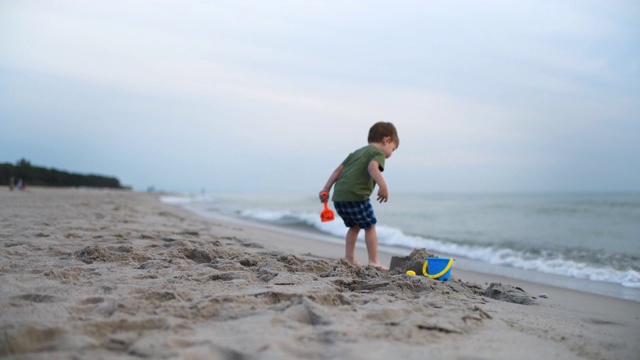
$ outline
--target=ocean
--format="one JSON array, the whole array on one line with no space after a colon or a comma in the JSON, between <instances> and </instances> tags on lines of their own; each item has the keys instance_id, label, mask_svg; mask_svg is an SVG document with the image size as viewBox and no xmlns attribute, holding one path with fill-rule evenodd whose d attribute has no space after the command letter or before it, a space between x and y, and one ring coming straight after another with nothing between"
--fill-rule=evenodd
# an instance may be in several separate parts
<instances>
[{"instance_id":1,"label":"ocean","mask_svg":"<svg viewBox=\"0 0 640 360\"><path fill-rule=\"evenodd\" d=\"M393 193L387 203L373 203L378 220L377 231L380 248L399 255L407 255L413 248L423 248L440 256L455 257L457 266L468 270L494 274L633 300L640 301L640 193L633 193L461 194L451 193L423 194ZM289 231L305 232L319 241L342 242L346 229L337 214L334 222L322 223L319 216L322 206L315 194L224 194L203 193L163 196L162 201L182 206L203 216L227 218L274 227Z\"/></svg>"}]
</instances>

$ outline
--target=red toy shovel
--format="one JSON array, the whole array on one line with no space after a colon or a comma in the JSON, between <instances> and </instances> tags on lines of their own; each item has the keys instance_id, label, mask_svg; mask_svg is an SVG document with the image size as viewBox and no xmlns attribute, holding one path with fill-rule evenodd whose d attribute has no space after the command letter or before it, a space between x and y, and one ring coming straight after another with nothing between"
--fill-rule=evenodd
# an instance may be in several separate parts
<instances>
[{"instance_id":1,"label":"red toy shovel","mask_svg":"<svg viewBox=\"0 0 640 360\"><path fill-rule=\"evenodd\" d=\"M323 201L324 209L321 213L320 216L322 222L326 222L333 221L334 219L334 215L333 211L328 208L327 204L328 197L328 193L326 192L322 192L323 197L327 200Z\"/></svg>"}]
</instances>

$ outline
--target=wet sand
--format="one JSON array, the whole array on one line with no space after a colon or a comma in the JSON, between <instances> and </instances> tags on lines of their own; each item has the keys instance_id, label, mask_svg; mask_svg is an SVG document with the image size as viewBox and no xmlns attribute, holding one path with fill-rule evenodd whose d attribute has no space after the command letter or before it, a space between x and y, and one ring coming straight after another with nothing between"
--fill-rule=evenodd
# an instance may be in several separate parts
<instances>
[{"instance_id":1,"label":"wet sand","mask_svg":"<svg viewBox=\"0 0 640 360\"><path fill-rule=\"evenodd\" d=\"M410 259L395 259L401 266L386 273L370 267L354 267L340 260L343 246L244 224L202 218L183 209L159 202L157 194L102 190L31 188L29 192L0 191L0 357L29 359L113 358L240 359L385 359L437 357L441 359L640 359L640 303L453 269L451 282L441 282L420 276L412 277L402 274L412 264ZM391 264L391 254L381 253L381 262ZM360 258L365 258L363 249L358 249Z\"/></svg>"}]
</instances>

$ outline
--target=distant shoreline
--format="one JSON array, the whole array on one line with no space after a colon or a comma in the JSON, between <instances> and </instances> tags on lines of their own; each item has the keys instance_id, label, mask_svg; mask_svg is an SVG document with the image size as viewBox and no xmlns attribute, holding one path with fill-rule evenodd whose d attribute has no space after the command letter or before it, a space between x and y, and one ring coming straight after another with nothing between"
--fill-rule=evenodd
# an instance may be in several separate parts
<instances>
[{"instance_id":1,"label":"distant shoreline","mask_svg":"<svg viewBox=\"0 0 640 360\"><path fill-rule=\"evenodd\" d=\"M131 187L121 185L120 180L115 177L93 174L85 174L70 172L53 168L47 168L42 166L32 165L28 160L22 159L14 165L9 163L0 163L0 186L7 186L11 189L21 190L22 186L31 187L35 186L50 187L83 187L96 188L131 189Z\"/></svg>"}]
</instances>

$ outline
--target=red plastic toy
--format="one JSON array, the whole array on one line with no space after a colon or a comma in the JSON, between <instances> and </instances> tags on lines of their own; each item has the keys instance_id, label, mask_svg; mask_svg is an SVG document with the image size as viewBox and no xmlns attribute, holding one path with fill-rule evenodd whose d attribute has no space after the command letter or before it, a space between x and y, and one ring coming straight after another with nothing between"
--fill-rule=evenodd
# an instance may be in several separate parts
<instances>
[{"instance_id":1,"label":"red plastic toy","mask_svg":"<svg viewBox=\"0 0 640 360\"><path fill-rule=\"evenodd\" d=\"M321 194L325 199L325 201L323 201L324 209L321 213L320 216L322 222L329 222L334 220L334 212L328 208L327 202L328 200L328 196L329 196L327 192L322 192Z\"/></svg>"}]
</instances>

